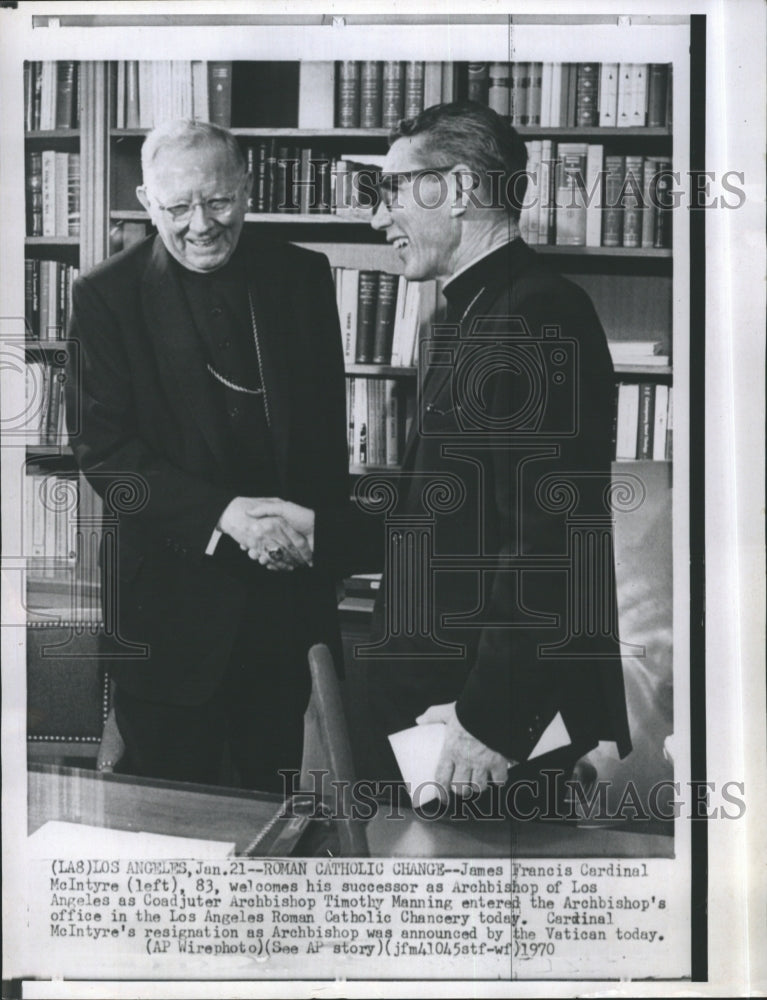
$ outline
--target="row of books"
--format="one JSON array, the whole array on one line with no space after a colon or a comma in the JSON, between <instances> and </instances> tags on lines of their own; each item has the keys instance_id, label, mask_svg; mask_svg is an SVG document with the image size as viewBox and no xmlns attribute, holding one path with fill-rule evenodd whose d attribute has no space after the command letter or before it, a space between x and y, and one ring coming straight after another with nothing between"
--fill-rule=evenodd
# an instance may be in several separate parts
<instances>
[{"instance_id":1,"label":"row of books","mask_svg":"<svg viewBox=\"0 0 767 1000\"><path fill-rule=\"evenodd\" d=\"M62 574L71 572L77 561L75 546L76 537L73 511L77 504L61 503L61 499L79 491L78 481L75 477L54 475L38 470L31 470L27 476L25 485L28 491L24 512L23 538L25 555L31 561L28 565L28 576L35 579L53 579Z\"/></svg>"},{"instance_id":2,"label":"row of books","mask_svg":"<svg viewBox=\"0 0 767 1000\"><path fill-rule=\"evenodd\" d=\"M656 460L671 460L673 431L672 420L673 405L672 387L658 383L619 383L615 433L616 445L615 456L617 460L651 459Z\"/></svg>"},{"instance_id":3,"label":"row of books","mask_svg":"<svg viewBox=\"0 0 767 1000\"><path fill-rule=\"evenodd\" d=\"M79 127L80 120L79 79L78 64L73 61L26 61L23 68L24 106L25 131L61 129L75 129Z\"/></svg>"},{"instance_id":4,"label":"row of books","mask_svg":"<svg viewBox=\"0 0 767 1000\"><path fill-rule=\"evenodd\" d=\"M401 385L395 380L359 377L347 377L346 383L349 459L350 465L397 465L401 459L404 436L404 411Z\"/></svg>"},{"instance_id":5,"label":"row of books","mask_svg":"<svg viewBox=\"0 0 767 1000\"><path fill-rule=\"evenodd\" d=\"M27 340L56 341L65 337L71 311L72 286L79 273L78 267L58 261L32 259L26 258L24 263L25 269L25 323Z\"/></svg>"},{"instance_id":6,"label":"row of books","mask_svg":"<svg viewBox=\"0 0 767 1000\"><path fill-rule=\"evenodd\" d=\"M336 102L335 126L342 128L393 128L403 118L413 117L421 112L425 106L425 61L343 61L337 63L335 72ZM440 95L442 87L442 75L440 66Z\"/></svg>"},{"instance_id":7,"label":"row of books","mask_svg":"<svg viewBox=\"0 0 767 1000\"><path fill-rule=\"evenodd\" d=\"M63 366L58 364L49 364L43 361L28 361L26 368L27 426L26 442L30 445L58 446L67 444L68 440L65 420L64 387L66 378Z\"/></svg>"},{"instance_id":8,"label":"row of books","mask_svg":"<svg viewBox=\"0 0 767 1000\"><path fill-rule=\"evenodd\" d=\"M28 153L26 165L26 191L27 235L32 236L78 236L80 232L80 179L81 175L80 154L43 150Z\"/></svg>"},{"instance_id":9,"label":"row of books","mask_svg":"<svg viewBox=\"0 0 767 1000\"><path fill-rule=\"evenodd\" d=\"M671 124L671 64L609 63L566 63L512 62L508 63L468 63L468 97L489 106L516 127L663 127Z\"/></svg>"},{"instance_id":10,"label":"row of books","mask_svg":"<svg viewBox=\"0 0 767 1000\"><path fill-rule=\"evenodd\" d=\"M332 156L316 147L285 145L274 138L247 145L244 149L249 169L255 178L248 211L259 213L346 214L361 209L369 213L374 203L376 166L383 162L383 157L371 154L348 154Z\"/></svg>"},{"instance_id":11,"label":"row of books","mask_svg":"<svg viewBox=\"0 0 767 1000\"><path fill-rule=\"evenodd\" d=\"M669 248L672 244L673 177L669 159L638 155L606 155L601 144L573 143L556 143L549 140L528 141L528 187L520 220L522 236L530 245L547 245L642 248Z\"/></svg>"},{"instance_id":12,"label":"row of books","mask_svg":"<svg viewBox=\"0 0 767 1000\"><path fill-rule=\"evenodd\" d=\"M435 298L435 282L408 282L404 277L384 272L334 267L336 296L343 341L344 355L346 363L375 364L409 367L416 364L419 333L422 323L432 317L423 315Z\"/></svg>"},{"instance_id":13,"label":"row of books","mask_svg":"<svg viewBox=\"0 0 767 1000\"><path fill-rule=\"evenodd\" d=\"M152 128L164 121L179 118L193 118L229 126L231 117L231 62L212 62L181 60L158 61L133 60L118 62L112 75L114 122L115 128Z\"/></svg>"}]
</instances>

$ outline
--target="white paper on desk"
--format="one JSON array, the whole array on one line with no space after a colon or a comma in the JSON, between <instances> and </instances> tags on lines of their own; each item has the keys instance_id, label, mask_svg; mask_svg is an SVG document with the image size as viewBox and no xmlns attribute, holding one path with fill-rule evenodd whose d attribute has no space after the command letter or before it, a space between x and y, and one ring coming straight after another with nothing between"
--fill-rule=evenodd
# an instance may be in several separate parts
<instances>
[{"instance_id":1,"label":"white paper on desk","mask_svg":"<svg viewBox=\"0 0 767 1000\"><path fill-rule=\"evenodd\" d=\"M404 780L408 786L414 807L419 807L439 797L435 781L437 765L445 741L446 727L444 723L421 724L392 734L388 737ZM561 713L557 713L542 734L528 757L528 761L570 745L571 740Z\"/></svg>"},{"instance_id":2,"label":"white paper on desk","mask_svg":"<svg viewBox=\"0 0 767 1000\"><path fill-rule=\"evenodd\" d=\"M234 855L235 843L182 837L154 833L106 828L63 821L48 821L27 838L31 856L49 859L60 858L85 858L95 856L109 858L189 858L210 859L228 857Z\"/></svg>"},{"instance_id":3,"label":"white paper on desk","mask_svg":"<svg viewBox=\"0 0 767 1000\"><path fill-rule=\"evenodd\" d=\"M542 755L567 746L572 742L562 717L561 712L557 712L550 724L545 729L527 759L531 760Z\"/></svg>"},{"instance_id":4,"label":"white paper on desk","mask_svg":"<svg viewBox=\"0 0 767 1000\"><path fill-rule=\"evenodd\" d=\"M446 725L442 723L431 723L417 726L389 735L388 738L404 780L408 786L413 806L419 807L439 797L435 781L437 765L446 735Z\"/></svg>"}]
</instances>

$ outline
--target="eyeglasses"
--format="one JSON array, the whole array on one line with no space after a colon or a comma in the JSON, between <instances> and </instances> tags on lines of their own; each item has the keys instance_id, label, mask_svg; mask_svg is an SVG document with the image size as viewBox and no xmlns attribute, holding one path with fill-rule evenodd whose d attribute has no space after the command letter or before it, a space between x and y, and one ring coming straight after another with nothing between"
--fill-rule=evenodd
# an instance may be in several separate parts
<instances>
[{"instance_id":1,"label":"eyeglasses","mask_svg":"<svg viewBox=\"0 0 767 1000\"><path fill-rule=\"evenodd\" d=\"M191 219L195 206L200 205L206 213L219 220L226 219L232 212L240 193L239 189L232 194L205 199L189 203L179 203L168 206L163 205L157 202L157 207L168 214L173 222L181 224L187 222Z\"/></svg>"},{"instance_id":2,"label":"eyeglasses","mask_svg":"<svg viewBox=\"0 0 767 1000\"><path fill-rule=\"evenodd\" d=\"M413 171L393 171L381 172L376 186L379 197L387 209L395 206L396 196L402 183L412 184L421 177L440 174L451 171L455 164L448 164L424 167Z\"/></svg>"}]
</instances>

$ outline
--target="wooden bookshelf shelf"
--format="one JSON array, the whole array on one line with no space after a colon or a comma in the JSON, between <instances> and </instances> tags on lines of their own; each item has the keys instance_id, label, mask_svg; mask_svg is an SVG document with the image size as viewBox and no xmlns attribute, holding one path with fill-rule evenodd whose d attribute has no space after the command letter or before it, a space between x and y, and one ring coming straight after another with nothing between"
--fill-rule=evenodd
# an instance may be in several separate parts
<instances>
[{"instance_id":1,"label":"wooden bookshelf shelf","mask_svg":"<svg viewBox=\"0 0 767 1000\"><path fill-rule=\"evenodd\" d=\"M650 138L654 139L671 138L672 131L667 127L568 127L517 126L516 131L524 138L561 138L588 139ZM328 128L320 129L306 128L234 127L230 130L237 136L248 138L289 138L308 141L317 139L340 140L387 140L390 129L386 128ZM143 138L150 130L139 128L111 128L110 135L114 138ZM40 135L44 133L28 133L28 135Z\"/></svg>"},{"instance_id":2,"label":"wooden bookshelf shelf","mask_svg":"<svg viewBox=\"0 0 767 1000\"><path fill-rule=\"evenodd\" d=\"M70 445L67 444L63 445L27 445L27 456L31 458L50 457L54 458L65 457L73 457L73 452Z\"/></svg>"},{"instance_id":3,"label":"wooden bookshelf shelf","mask_svg":"<svg viewBox=\"0 0 767 1000\"><path fill-rule=\"evenodd\" d=\"M349 469L350 474L358 476L372 473L385 472L397 472L400 468L399 464L387 465L370 465L350 464Z\"/></svg>"},{"instance_id":4,"label":"wooden bookshelf shelf","mask_svg":"<svg viewBox=\"0 0 767 1000\"><path fill-rule=\"evenodd\" d=\"M584 139L592 138L600 140L630 138L655 139L667 138L671 140L672 132L668 127L594 127L588 126L568 127L516 126L516 131L524 138L536 139L561 138Z\"/></svg>"},{"instance_id":5,"label":"wooden bookshelf shelf","mask_svg":"<svg viewBox=\"0 0 767 1000\"><path fill-rule=\"evenodd\" d=\"M45 351L54 351L67 350L70 342L66 340L47 340L27 339L24 344L25 350L30 351L42 350Z\"/></svg>"},{"instance_id":6,"label":"wooden bookshelf shelf","mask_svg":"<svg viewBox=\"0 0 767 1000\"><path fill-rule=\"evenodd\" d=\"M672 249L608 247L541 245L531 244L531 248L538 253L568 256L616 257L623 258L672 259Z\"/></svg>"},{"instance_id":7,"label":"wooden bookshelf shelf","mask_svg":"<svg viewBox=\"0 0 767 1000\"><path fill-rule=\"evenodd\" d=\"M407 378L414 377L417 373L417 368L410 366L397 366L378 364L368 364L348 363L345 370L347 376L362 376L386 378Z\"/></svg>"},{"instance_id":8,"label":"wooden bookshelf shelf","mask_svg":"<svg viewBox=\"0 0 767 1000\"><path fill-rule=\"evenodd\" d=\"M80 243L80 236L27 236L25 239L25 247L33 248L36 247L79 247Z\"/></svg>"},{"instance_id":9,"label":"wooden bookshelf shelf","mask_svg":"<svg viewBox=\"0 0 767 1000\"><path fill-rule=\"evenodd\" d=\"M57 129L29 131L25 132L25 141L32 142L46 142L64 140L80 141L80 130L71 128L57 128Z\"/></svg>"},{"instance_id":10,"label":"wooden bookshelf shelf","mask_svg":"<svg viewBox=\"0 0 767 1000\"><path fill-rule=\"evenodd\" d=\"M627 364L614 364L614 370L616 374L637 375L641 375L649 377L659 377L668 378L672 376L673 372L672 367L668 366L637 365Z\"/></svg>"},{"instance_id":11,"label":"wooden bookshelf shelf","mask_svg":"<svg viewBox=\"0 0 767 1000\"><path fill-rule=\"evenodd\" d=\"M316 129L253 127L234 127L230 130L235 135L246 138L289 138L300 140L312 141L318 139L340 140L351 139L355 141L374 140L378 141L387 139L389 132L387 128L364 129L356 128L334 128ZM123 129L111 128L110 135L114 138L143 138L150 130L141 128Z\"/></svg>"}]
</instances>

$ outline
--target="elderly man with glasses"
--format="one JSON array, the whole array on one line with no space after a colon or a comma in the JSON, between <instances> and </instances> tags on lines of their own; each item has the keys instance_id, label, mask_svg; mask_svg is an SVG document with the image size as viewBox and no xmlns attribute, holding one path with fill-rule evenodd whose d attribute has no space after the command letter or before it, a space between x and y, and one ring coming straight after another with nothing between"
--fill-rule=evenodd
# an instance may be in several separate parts
<instances>
[{"instance_id":1,"label":"elderly man with glasses","mask_svg":"<svg viewBox=\"0 0 767 1000\"><path fill-rule=\"evenodd\" d=\"M304 712L310 691L306 654L313 641L337 642L333 580L312 565L312 543L279 517L251 517L252 498L281 495L312 508L339 507L348 497L343 360L332 276L325 257L299 248L262 241L243 231L252 180L234 136L215 125L183 120L162 125L147 136L142 149L143 184L136 191L158 234L101 264L75 284L70 338L80 345L72 355L67 406L72 445L82 471L103 499L109 525L101 548L105 618L114 621L119 658L108 661L116 680L116 720L127 751L120 769L143 776L216 783L228 758L245 787L282 790L279 768L300 768Z\"/></svg>"}]
</instances>

